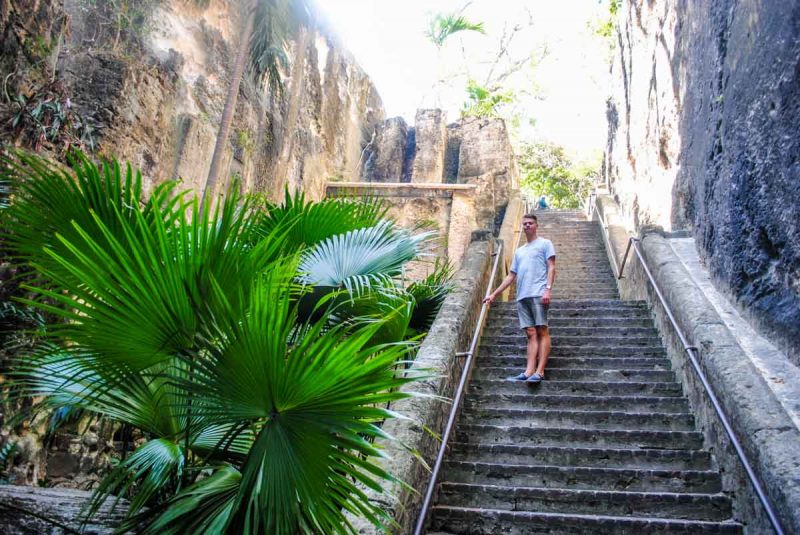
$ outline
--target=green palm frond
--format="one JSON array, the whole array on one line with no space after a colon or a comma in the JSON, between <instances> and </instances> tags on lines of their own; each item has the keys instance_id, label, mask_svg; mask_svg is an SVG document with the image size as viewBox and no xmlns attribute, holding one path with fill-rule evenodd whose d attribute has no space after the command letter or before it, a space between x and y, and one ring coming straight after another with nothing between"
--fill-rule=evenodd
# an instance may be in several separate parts
<instances>
[{"instance_id":1,"label":"green palm frond","mask_svg":"<svg viewBox=\"0 0 800 535\"><path fill-rule=\"evenodd\" d=\"M34 304L67 320L49 328L51 336L70 341L91 354L122 359L135 370L141 370L195 346L198 338L211 329L217 317L225 315L228 300L247 299L245 293L255 276L267 268L283 249L286 229L277 228L254 246L253 239L255 221L249 201L232 192L212 214L199 212L195 198L188 221L172 217L176 204L164 203L152 198L141 208L136 197L138 180L123 182L123 201L109 201L102 211L83 205L87 215L58 219L67 227L63 232L54 227L50 235L26 231L27 220L17 216L14 226L15 246L21 257L29 253L47 282L40 287L28 287L50 301ZM15 203L11 210L28 218L45 211L44 199L50 199L49 189L43 183L41 188L31 191L27 202ZM83 163L85 172L79 174L86 185L74 196L100 194L105 180L88 161ZM44 182L44 174L34 176L29 182ZM70 176L64 176L60 184L70 186ZM225 300L216 299L221 294L227 295Z\"/></svg>"},{"instance_id":2,"label":"green palm frond","mask_svg":"<svg viewBox=\"0 0 800 535\"><path fill-rule=\"evenodd\" d=\"M14 384L19 387L19 395L42 399L36 410L54 410L64 407L69 407L116 421L130 424L151 435L167 437L181 436L180 414L175 410L176 394L157 368L150 369L146 374L133 372L129 367L116 361L103 359L73 350L69 352L59 350L28 356L15 363L10 374Z\"/></svg>"},{"instance_id":3,"label":"green palm frond","mask_svg":"<svg viewBox=\"0 0 800 535\"><path fill-rule=\"evenodd\" d=\"M138 528L145 528L140 532L144 535L181 535L187 533L202 533L208 535L220 535L224 533L241 481L241 472L230 466L222 466L211 475L201 480L177 494L156 511L157 516L152 520L143 515L119 526L121 532L133 531L138 532ZM147 520L143 527L142 520Z\"/></svg>"},{"instance_id":4,"label":"green palm frond","mask_svg":"<svg viewBox=\"0 0 800 535\"><path fill-rule=\"evenodd\" d=\"M6 209L9 205L9 200L11 193L11 183L6 179L0 179L0 209Z\"/></svg>"},{"instance_id":5,"label":"green palm frond","mask_svg":"<svg viewBox=\"0 0 800 535\"><path fill-rule=\"evenodd\" d=\"M384 514L358 492L358 483L380 489L380 481L392 478L368 460L381 454L365 437L383 436L376 423L391 415L379 405L407 396L398 389L412 378L401 376L396 369L408 350L406 345L370 345L382 322L330 327L326 318L311 326L293 346L287 343L296 324L293 292L276 273L267 274L254 286L251 293L258 296L247 310L235 315L244 320L230 324L223 348L199 364L195 382L185 386L194 390L198 403L192 407L204 421L233 425L251 421L260 430L242 468L242 481L227 530L239 533L296 533L303 521L311 531L327 533L342 530L345 510L361 511L376 524L385 521Z\"/></svg>"},{"instance_id":6,"label":"green palm frond","mask_svg":"<svg viewBox=\"0 0 800 535\"><path fill-rule=\"evenodd\" d=\"M106 162L100 168L78 152L74 155L70 169L60 167L39 156L18 151L13 153L3 162L1 179L16 183L14 201L6 214L9 227L14 230L7 235L8 244L19 259L57 273L60 277L71 278L72 274L53 258L55 254L70 264L74 254L66 243L83 241L82 233L105 247L108 235L119 239L125 232L125 225L131 225L138 216L144 224L140 230L146 229L156 224L171 226L181 217L186 206L184 195L175 192L175 183L168 182L157 187L146 202L142 202L142 179L139 172L134 172L129 165L123 171L117 161ZM107 229L98 228L97 221L105 222ZM93 253L86 249L83 253L94 260ZM71 279L73 285L81 280Z\"/></svg>"},{"instance_id":7,"label":"green palm frond","mask_svg":"<svg viewBox=\"0 0 800 535\"><path fill-rule=\"evenodd\" d=\"M431 237L433 233L423 233L413 236L399 229L392 231L392 223L385 221L371 227L352 231L326 239L303 254L299 269L302 274L301 280L306 284L346 289L352 295L356 295L366 290L373 284L382 284L387 280L400 274L404 265L420 253L420 244Z\"/></svg>"},{"instance_id":8,"label":"green palm frond","mask_svg":"<svg viewBox=\"0 0 800 535\"><path fill-rule=\"evenodd\" d=\"M451 280L453 273L452 266L446 261L442 261L437 258L433 270L426 278L412 283L406 290L413 300L414 305L413 312L408 326L418 333L423 333L428 331L433 323L444 300L453 288Z\"/></svg>"},{"instance_id":9,"label":"green palm frond","mask_svg":"<svg viewBox=\"0 0 800 535\"><path fill-rule=\"evenodd\" d=\"M311 19L311 9L309 3L305 0L258 0L255 8L253 32L250 41L249 66L255 79L260 82L267 81L270 89L278 93L283 91L282 75L288 68L288 58L285 51L291 35L297 31L300 26L307 25Z\"/></svg>"},{"instance_id":10,"label":"green palm frond","mask_svg":"<svg viewBox=\"0 0 800 535\"><path fill-rule=\"evenodd\" d=\"M456 33L464 31L473 31L478 33L485 34L484 26L482 22L475 23L471 22L461 15L455 14L444 14L438 13L430 22L426 35L432 43L440 49L446 40L451 36Z\"/></svg>"},{"instance_id":11,"label":"green palm frond","mask_svg":"<svg viewBox=\"0 0 800 535\"><path fill-rule=\"evenodd\" d=\"M92 517L109 496L117 496L117 500L122 496L128 494L128 490L135 484L135 491L132 496L127 515L135 515L159 493L166 491L169 487L180 490L180 479L183 472L186 460L180 445L161 438L157 438L144 443L129 457L118 464L105 476L93 494L84 512L86 522Z\"/></svg>"},{"instance_id":12,"label":"green palm frond","mask_svg":"<svg viewBox=\"0 0 800 535\"><path fill-rule=\"evenodd\" d=\"M301 191L293 195L286 189L284 203L278 206L270 206L259 223L258 230L264 235L274 232L275 228L284 225L290 227L286 240L289 245L299 250L316 244L327 238L352 230L376 225L386 216L387 208L385 204L376 199L359 200L348 198L336 198L324 199L318 202L308 202Z\"/></svg>"}]
</instances>

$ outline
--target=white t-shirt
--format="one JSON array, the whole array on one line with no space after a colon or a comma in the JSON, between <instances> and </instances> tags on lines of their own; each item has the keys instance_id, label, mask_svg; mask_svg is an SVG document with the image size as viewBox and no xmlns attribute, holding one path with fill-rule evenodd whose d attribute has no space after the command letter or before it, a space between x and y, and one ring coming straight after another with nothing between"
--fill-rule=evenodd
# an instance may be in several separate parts
<instances>
[{"instance_id":1,"label":"white t-shirt","mask_svg":"<svg viewBox=\"0 0 800 535\"><path fill-rule=\"evenodd\" d=\"M542 297L547 283L547 259L557 256L552 241L545 238L537 237L536 239L518 248L515 252L510 271L516 274L516 300L520 300L529 297Z\"/></svg>"}]
</instances>

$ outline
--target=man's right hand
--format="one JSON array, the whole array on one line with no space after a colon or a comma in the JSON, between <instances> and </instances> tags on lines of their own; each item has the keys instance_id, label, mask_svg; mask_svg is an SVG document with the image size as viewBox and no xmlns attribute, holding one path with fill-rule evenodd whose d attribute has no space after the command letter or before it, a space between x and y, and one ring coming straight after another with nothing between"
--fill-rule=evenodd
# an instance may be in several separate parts
<instances>
[{"instance_id":1,"label":"man's right hand","mask_svg":"<svg viewBox=\"0 0 800 535\"><path fill-rule=\"evenodd\" d=\"M493 295L488 295L483 301L483 303L487 303L492 304L495 299L495 296Z\"/></svg>"}]
</instances>

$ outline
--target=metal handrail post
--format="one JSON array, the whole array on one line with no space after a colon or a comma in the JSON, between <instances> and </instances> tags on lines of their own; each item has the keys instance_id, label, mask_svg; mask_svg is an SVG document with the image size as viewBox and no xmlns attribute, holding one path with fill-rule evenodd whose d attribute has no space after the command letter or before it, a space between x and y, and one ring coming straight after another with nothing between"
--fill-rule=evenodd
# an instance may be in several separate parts
<instances>
[{"instance_id":1,"label":"metal handrail post","mask_svg":"<svg viewBox=\"0 0 800 535\"><path fill-rule=\"evenodd\" d=\"M784 531L776 514L758 478L748 460L741 444L737 438L705 374L700 367L697 357L697 348L689 344L684 334L678 325L673 314L646 263L641 252L636 238L631 237L629 241L629 250L632 245L642 267L646 274L674 329L682 343L694 370L698 377L728 437L731 442L764 509L777 535L784 535Z\"/></svg>"},{"instance_id":2,"label":"metal handrail post","mask_svg":"<svg viewBox=\"0 0 800 535\"><path fill-rule=\"evenodd\" d=\"M630 237L625 251L617 278L619 280L623 278L623 274L624 270L631 247L634 242L639 240L634 237Z\"/></svg>"},{"instance_id":3,"label":"metal handrail post","mask_svg":"<svg viewBox=\"0 0 800 535\"><path fill-rule=\"evenodd\" d=\"M484 301L481 308L469 349L466 353L466 359L459 383L455 393L452 406L442 438L440 447L431 475L422 506L414 531L414 535L422 535L425 523L440 469L443 461L447 445L457 417L459 408L463 397L466 384L474 359L477 345L489 305ZM484 299L490 295L493 282L496 276L498 266L502 253L504 244L501 242L496 253L492 270L485 294Z\"/></svg>"}]
</instances>

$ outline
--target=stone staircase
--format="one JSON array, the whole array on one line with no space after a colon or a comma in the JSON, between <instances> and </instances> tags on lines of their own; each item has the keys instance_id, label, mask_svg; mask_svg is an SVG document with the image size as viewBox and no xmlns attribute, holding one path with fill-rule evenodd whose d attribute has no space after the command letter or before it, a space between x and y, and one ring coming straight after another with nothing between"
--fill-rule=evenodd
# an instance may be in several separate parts
<instances>
[{"instance_id":1,"label":"stone staircase","mask_svg":"<svg viewBox=\"0 0 800 535\"><path fill-rule=\"evenodd\" d=\"M721 490L721 479L714 459L703 447L703 441L644 302L620 301L597 224L586 221L580 212L551 211L539 216L539 234L554 241L557 254L557 276L549 315L553 346L544 381L536 386L505 381L525 367L525 339L518 329L514 302L494 304L492 308L462 412L440 480L437 504L432 508L430 533L555 534L742 533L741 525L731 520L731 501Z\"/></svg>"}]
</instances>

